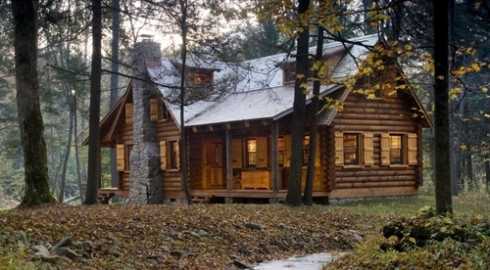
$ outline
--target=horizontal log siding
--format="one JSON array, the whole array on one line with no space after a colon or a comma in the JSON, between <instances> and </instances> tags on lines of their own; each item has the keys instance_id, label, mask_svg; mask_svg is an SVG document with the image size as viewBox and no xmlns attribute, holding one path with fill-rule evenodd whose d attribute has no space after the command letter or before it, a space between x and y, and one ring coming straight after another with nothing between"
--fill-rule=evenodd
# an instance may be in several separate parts
<instances>
[{"instance_id":1,"label":"horizontal log siding","mask_svg":"<svg viewBox=\"0 0 490 270\"><path fill-rule=\"evenodd\" d=\"M339 112L333 122L335 131L348 132L370 132L374 133L373 140L374 154L373 152L373 166L336 166L333 173L335 180L333 185L335 190L331 194L332 198L349 197L406 195L413 194L416 190L419 172L418 166L410 166L406 165L398 166L381 166L381 160L380 133L389 132L409 132L418 133L420 129L417 121L412 116L413 113L409 101L401 97L390 97L381 99L367 100L362 96L355 94L351 94L345 101L343 110ZM330 150L330 155L335 155L335 152Z\"/></svg>"},{"instance_id":2,"label":"horizontal log siding","mask_svg":"<svg viewBox=\"0 0 490 270\"><path fill-rule=\"evenodd\" d=\"M165 198L173 197L177 194L182 191L181 178L180 171L166 169L163 174L163 189ZM165 120L159 120L156 122L157 136L158 141L166 140L167 141L173 138L180 139L180 132L175 123L169 118Z\"/></svg>"},{"instance_id":3,"label":"horizontal log siding","mask_svg":"<svg viewBox=\"0 0 490 270\"><path fill-rule=\"evenodd\" d=\"M164 179L163 180L164 194L165 198L172 198L181 195L180 171L176 171L166 170L163 175ZM174 122L170 120L160 120L156 122L157 136L158 141L165 140L172 137L180 137L180 132ZM128 124L122 119L116 129L116 143L118 144L133 145L133 128L131 124ZM124 191L129 191L129 172L127 171L121 173L121 177L119 186Z\"/></svg>"}]
</instances>

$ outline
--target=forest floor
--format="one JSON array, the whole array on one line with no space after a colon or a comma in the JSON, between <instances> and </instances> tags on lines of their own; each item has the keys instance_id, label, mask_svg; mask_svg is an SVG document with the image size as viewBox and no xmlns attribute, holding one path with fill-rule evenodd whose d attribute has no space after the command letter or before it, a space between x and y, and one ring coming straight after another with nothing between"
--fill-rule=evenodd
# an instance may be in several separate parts
<instances>
[{"instance_id":1,"label":"forest floor","mask_svg":"<svg viewBox=\"0 0 490 270\"><path fill-rule=\"evenodd\" d=\"M431 194L422 194L415 197L398 199L383 199L329 206L325 205L293 208L282 205L260 205L252 204L172 206L162 205L133 206L113 205L102 205L86 207L53 205L29 210L17 209L0 212L0 269L224 269L243 268L258 262L298 255L329 251L351 250L357 243L378 234L382 225L394 218L414 215L421 207L434 204ZM490 215L490 199L487 195L468 194L455 199L456 216Z\"/></svg>"}]
</instances>

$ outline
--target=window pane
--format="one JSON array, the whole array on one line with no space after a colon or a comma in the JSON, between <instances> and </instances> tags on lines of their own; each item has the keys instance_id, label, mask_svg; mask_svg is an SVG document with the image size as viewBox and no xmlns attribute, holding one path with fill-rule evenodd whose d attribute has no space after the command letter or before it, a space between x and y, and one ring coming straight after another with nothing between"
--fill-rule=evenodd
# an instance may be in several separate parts
<instances>
[{"instance_id":1,"label":"window pane","mask_svg":"<svg viewBox=\"0 0 490 270\"><path fill-rule=\"evenodd\" d=\"M176 169L177 167L177 154L178 156L177 147L177 142L175 141L171 141L173 142L169 142L170 150L169 162L171 170L172 169Z\"/></svg>"},{"instance_id":2,"label":"window pane","mask_svg":"<svg viewBox=\"0 0 490 270\"><path fill-rule=\"evenodd\" d=\"M403 163L402 152L402 143L403 143L402 139L402 135L390 135L390 163L393 164L401 164Z\"/></svg>"},{"instance_id":3,"label":"window pane","mask_svg":"<svg viewBox=\"0 0 490 270\"><path fill-rule=\"evenodd\" d=\"M352 165L359 164L359 147L358 138L359 138L358 134L344 134L344 163L347 165Z\"/></svg>"},{"instance_id":4,"label":"window pane","mask_svg":"<svg viewBox=\"0 0 490 270\"><path fill-rule=\"evenodd\" d=\"M304 146L303 151L303 165L307 165L309 157L309 152L310 136L306 135L305 137L304 135L304 139L303 146Z\"/></svg>"},{"instance_id":5,"label":"window pane","mask_svg":"<svg viewBox=\"0 0 490 270\"><path fill-rule=\"evenodd\" d=\"M254 139L251 139L247 140L247 162L249 167L255 167L256 165L256 157L257 145L257 141Z\"/></svg>"}]
</instances>

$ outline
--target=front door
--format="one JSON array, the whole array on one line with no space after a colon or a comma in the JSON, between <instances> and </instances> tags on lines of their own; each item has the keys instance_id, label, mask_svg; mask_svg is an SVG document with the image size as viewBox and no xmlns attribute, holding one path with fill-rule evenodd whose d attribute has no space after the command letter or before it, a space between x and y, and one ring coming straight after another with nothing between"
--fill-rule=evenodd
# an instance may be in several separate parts
<instances>
[{"instance_id":1,"label":"front door","mask_svg":"<svg viewBox=\"0 0 490 270\"><path fill-rule=\"evenodd\" d=\"M205 188L210 189L225 189L224 172L224 145L222 141L216 140L210 140L204 142L204 172L203 170L204 184Z\"/></svg>"}]
</instances>

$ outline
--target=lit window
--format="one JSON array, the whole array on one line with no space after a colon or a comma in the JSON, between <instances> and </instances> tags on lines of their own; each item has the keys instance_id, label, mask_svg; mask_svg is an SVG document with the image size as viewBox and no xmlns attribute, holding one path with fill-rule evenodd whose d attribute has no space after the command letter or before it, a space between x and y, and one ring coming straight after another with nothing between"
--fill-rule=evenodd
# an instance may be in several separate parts
<instances>
[{"instance_id":1,"label":"lit window","mask_svg":"<svg viewBox=\"0 0 490 270\"><path fill-rule=\"evenodd\" d=\"M305 137L304 135L303 148L303 165L306 165L308 163L309 155L310 140L310 136L306 135Z\"/></svg>"},{"instance_id":2,"label":"lit window","mask_svg":"<svg viewBox=\"0 0 490 270\"><path fill-rule=\"evenodd\" d=\"M279 137L277 143L278 158L278 162L279 166L284 166L285 162L285 141L283 137Z\"/></svg>"},{"instance_id":3,"label":"lit window","mask_svg":"<svg viewBox=\"0 0 490 270\"><path fill-rule=\"evenodd\" d=\"M349 165L355 165L359 164L359 134L346 133L343 138L344 156L344 164Z\"/></svg>"},{"instance_id":4,"label":"lit window","mask_svg":"<svg viewBox=\"0 0 490 270\"><path fill-rule=\"evenodd\" d=\"M403 164L403 135L390 135L390 164Z\"/></svg>"},{"instance_id":5,"label":"lit window","mask_svg":"<svg viewBox=\"0 0 490 270\"><path fill-rule=\"evenodd\" d=\"M248 167L255 167L257 164L257 143L256 139L248 139L247 142L247 163Z\"/></svg>"}]
</instances>

